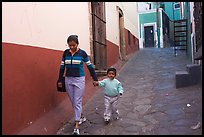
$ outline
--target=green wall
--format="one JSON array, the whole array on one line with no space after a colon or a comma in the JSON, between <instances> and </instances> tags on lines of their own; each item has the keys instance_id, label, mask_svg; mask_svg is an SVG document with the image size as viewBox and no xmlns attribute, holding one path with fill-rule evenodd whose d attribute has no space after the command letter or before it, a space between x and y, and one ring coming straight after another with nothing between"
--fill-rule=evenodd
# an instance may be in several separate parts
<instances>
[{"instance_id":1,"label":"green wall","mask_svg":"<svg viewBox=\"0 0 204 137\"><path fill-rule=\"evenodd\" d=\"M165 11L170 20L173 20L173 3L171 2L164 2L165 6Z\"/></svg>"},{"instance_id":2,"label":"green wall","mask_svg":"<svg viewBox=\"0 0 204 137\"><path fill-rule=\"evenodd\" d=\"M156 12L153 12L151 13L139 14L139 20L140 28L141 26L141 24L149 23L156 22ZM140 29L140 39L141 37L141 28Z\"/></svg>"},{"instance_id":3,"label":"green wall","mask_svg":"<svg viewBox=\"0 0 204 137\"><path fill-rule=\"evenodd\" d=\"M164 10L167 15L169 18L169 19L173 21L174 20L180 20L181 19L180 12L180 7L179 9L175 9L173 14L173 4L176 2L159 2L159 4L164 4ZM156 2L152 2L152 5L153 9L156 9Z\"/></svg>"}]
</instances>

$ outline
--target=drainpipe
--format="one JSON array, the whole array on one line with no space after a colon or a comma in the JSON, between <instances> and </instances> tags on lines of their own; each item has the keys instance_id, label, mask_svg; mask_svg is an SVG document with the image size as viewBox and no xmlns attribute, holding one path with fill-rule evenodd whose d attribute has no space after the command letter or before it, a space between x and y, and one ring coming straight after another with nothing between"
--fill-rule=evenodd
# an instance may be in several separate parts
<instances>
[{"instance_id":1,"label":"drainpipe","mask_svg":"<svg viewBox=\"0 0 204 137\"><path fill-rule=\"evenodd\" d=\"M159 2L156 2L156 11L157 25L157 32L158 44L158 48L160 48L160 21L159 8Z\"/></svg>"},{"instance_id":2,"label":"drainpipe","mask_svg":"<svg viewBox=\"0 0 204 137\"><path fill-rule=\"evenodd\" d=\"M186 9L187 15L186 13L187 25L187 53L190 60L191 60L192 57L191 50L190 50L192 45L191 42L191 26L190 15L191 17L190 12L190 2L186 2L187 6L186 4L187 11Z\"/></svg>"}]
</instances>

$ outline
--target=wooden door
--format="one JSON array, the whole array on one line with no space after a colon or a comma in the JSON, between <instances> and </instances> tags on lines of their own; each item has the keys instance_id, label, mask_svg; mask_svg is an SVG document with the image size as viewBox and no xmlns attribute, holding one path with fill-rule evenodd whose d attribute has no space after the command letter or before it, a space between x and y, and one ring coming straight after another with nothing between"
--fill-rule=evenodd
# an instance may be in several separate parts
<instances>
[{"instance_id":1,"label":"wooden door","mask_svg":"<svg viewBox=\"0 0 204 137\"><path fill-rule=\"evenodd\" d=\"M145 47L154 47L154 33L153 26L146 26L144 27L145 35Z\"/></svg>"},{"instance_id":2,"label":"wooden door","mask_svg":"<svg viewBox=\"0 0 204 137\"><path fill-rule=\"evenodd\" d=\"M105 12L105 3L103 2L91 2L92 16L92 23L93 41L93 54L95 69L98 70L105 70L107 66L106 56L106 29Z\"/></svg>"}]
</instances>

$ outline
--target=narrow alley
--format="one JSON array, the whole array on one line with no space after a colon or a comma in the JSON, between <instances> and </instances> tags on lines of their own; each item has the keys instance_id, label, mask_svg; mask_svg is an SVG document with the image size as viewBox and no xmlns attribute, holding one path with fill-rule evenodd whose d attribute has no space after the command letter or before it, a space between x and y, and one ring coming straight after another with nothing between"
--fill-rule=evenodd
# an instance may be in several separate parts
<instances>
[{"instance_id":1,"label":"narrow alley","mask_svg":"<svg viewBox=\"0 0 204 137\"><path fill-rule=\"evenodd\" d=\"M103 113L104 109L103 100L103 94L102 89L96 88L97 92L93 96L85 105L83 109L83 113L88 120L80 126L80 134L83 135L202 135L202 85L198 84L194 86L191 86L175 89L175 72L179 70L186 70L186 65L192 63L187 59L185 51L179 51L177 56L175 58L173 49L170 47L168 48L144 48L135 53L128 61L118 72L117 79L120 80L124 88L124 93L119 102L120 120L112 120L107 126L103 120ZM59 135L68 135L72 134L74 123L73 119L70 121L65 121L64 126L60 128L56 134Z\"/></svg>"},{"instance_id":2,"label":"narrow alley","mask_svg":"<svg viewBox=\"0 0 204 137\"><path fill-rule=\"evenodd\" d=\"M74 130L81 135L202 135L202 14L202 2L175 1L169 2L145 2L97 2L2 2L2 135L71 135ZM120 118L116 120L112 119L109 124L105 124L103 117L104 109L104 100L103 89L93 85L93 80L106 78L107 71L109 67L114 67L118 70L116 78L121 82L125 92L118 102L119 108ZM78 128L77 121L75 126L74 117L78 114L76 110L78 105L72 103L66 92L61 92L58 90L63 76L67 79L75 77L74 79L83 79L78 86L84 96L82 101L83 109L83 114L87 120ZM79 92L73 92L77 93L75 99L77 100ZM70 84L66 79L66 85ZM67 54L63 51L69 51ZM112 84L108 87L113 87Z\"/></svg>"}]
</instances>

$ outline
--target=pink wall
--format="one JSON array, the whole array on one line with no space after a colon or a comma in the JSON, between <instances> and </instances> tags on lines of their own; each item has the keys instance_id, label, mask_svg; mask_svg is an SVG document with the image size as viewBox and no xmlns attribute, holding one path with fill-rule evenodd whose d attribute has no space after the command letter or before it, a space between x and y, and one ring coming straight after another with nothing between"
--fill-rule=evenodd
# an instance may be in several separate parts
<instances>
[{"instance_id":1,"label":"pink wall","mask_svg":"<svg viewBox=\"0 0 204 137\"><path fill-rule=\"evenodd\" d=\"M43 116L51 110L60 104L64 99L68 99L66 94L58 93L56 90L56 81L58 78L59 67L61 62L62 51L53 50L42 48L35 47L31 46L20 45L8 43L2 43L2 107L2 134L16 134L22 130L32 125L39 118ZM70 103L68 102L66 108L70 115L65 117L71 118L73 114ZM84 99L84 103L89 99L94 92L89 91ZM85 67L86 78L89 82L91 80L90 75L87 68ZM64 117L61 118L64 119Z\"/></svg>"}]
</instances>

